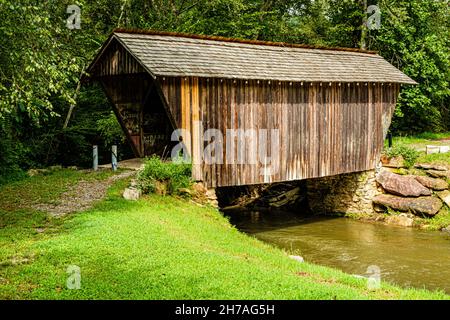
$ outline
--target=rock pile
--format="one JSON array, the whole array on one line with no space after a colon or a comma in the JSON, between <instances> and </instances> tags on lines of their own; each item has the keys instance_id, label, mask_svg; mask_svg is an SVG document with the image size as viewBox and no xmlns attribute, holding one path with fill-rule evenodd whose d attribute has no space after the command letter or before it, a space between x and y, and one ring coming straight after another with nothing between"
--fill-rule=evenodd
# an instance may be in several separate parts
<instances>
[{"instance_id":1,"label":"rock pile","mask_svg":"<svg viewBox=\"0 0 450 320\"><path fill-rule=\"evenodd\" d=\"M396 174L386 170L383 170L377 175L376 180L383 188L387 192L396 195L406 197L412 197L427 196L431 195L431 191L416 180L414 176L404 176Z\"/></svg>"},{"instance_id":2,"label":"rock pile","mask_svg":"<svg viewBox=\"0 0 450 320\"><path fill-rule=\"evenodd\" d=\"M192 196L194 201L198 203L204 204L208 204L214 207L218 207L218 203L216 194L215 189L209 189L201 182L195 182L192 187L193 191L194 191Z\"/></svg>"},{"instance_id":3,"label":"rock pile","mask_svg":"<svg viewBox=\"0 0 450 320\"><path fill-rule=\"evenodd\" d=\"M409 175L399 175L383 168L377 176L376 180L385 192L373 198L374 205L391 208L398 211L411 213L415 215L432 217L437 214L442 207L444 203L450 207L450 196L449 185L445 179L450 179L450 171L446 167L427 164L419 164L415 167L422 170L429 176Z\"/></svg>"}]
</instances>

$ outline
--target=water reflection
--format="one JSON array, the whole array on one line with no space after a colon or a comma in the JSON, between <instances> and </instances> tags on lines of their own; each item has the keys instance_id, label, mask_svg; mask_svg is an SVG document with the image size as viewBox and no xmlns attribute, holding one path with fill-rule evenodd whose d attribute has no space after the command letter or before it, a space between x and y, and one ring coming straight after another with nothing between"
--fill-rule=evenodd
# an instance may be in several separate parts
<instances>
[{"instance_id":1,"label":"water reflection","mask_svg":"<svg viewBox=\"0 0 450 320\"><path fill-rule=\"evenodd\" d=\"M226 215L230 216L230 221L243 231L253 235L259 239L277 246L290 249L304 257L306 261L338 268L350 274L366 274L368 266L374 265L381 267L381 279L401 285L432 289L443 289L450 294L450 237L444 235L440 232L433 232L407 228L360 222L343 218L303 218L291 213L280 212L228 211Z\"/></svg>"}]
</instances>

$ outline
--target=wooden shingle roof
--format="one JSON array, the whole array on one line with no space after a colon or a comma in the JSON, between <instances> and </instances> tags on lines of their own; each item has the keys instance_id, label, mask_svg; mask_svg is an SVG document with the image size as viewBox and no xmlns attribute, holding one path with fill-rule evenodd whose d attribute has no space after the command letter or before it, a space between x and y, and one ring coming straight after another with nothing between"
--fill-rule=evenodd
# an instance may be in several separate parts
<instances>
[{"instance_id":1,"label":"wooden shingle roof","mask_svg":"<svg viewBox=\"0 0 450 320\"><path fill-rule=\"evenodd\" d=\"M242 41L230 39L152 32L130 32L119 30L113 33L112 39L117 39L140 63L152 76L201 77L206 77L240 79L248 79L315 82L375 82L417 84L413 80L375 53L353 49L344 49L310 48L305 46L273 43Z\"/></svg>"}]
</instances>

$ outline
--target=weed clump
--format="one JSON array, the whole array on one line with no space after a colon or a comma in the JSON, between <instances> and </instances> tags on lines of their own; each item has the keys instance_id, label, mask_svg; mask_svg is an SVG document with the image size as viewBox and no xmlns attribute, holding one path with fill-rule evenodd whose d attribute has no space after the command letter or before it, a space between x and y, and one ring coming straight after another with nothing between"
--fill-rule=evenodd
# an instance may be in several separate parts
<instances>
[{"instance_id":1,"label":"weed clump","mask_svg":"<svg viewBox=\"0 0 450 320\"><path fill-rule=\"evenodd\" d=\"M180 194L180 190L188 188L192 185L191 172L191 164L185 163L179 163L162 161L158 156L152 156L146 161L144 169L138 174L137 180L138 188L144 193Z\"/></svg>"}]
</instances>

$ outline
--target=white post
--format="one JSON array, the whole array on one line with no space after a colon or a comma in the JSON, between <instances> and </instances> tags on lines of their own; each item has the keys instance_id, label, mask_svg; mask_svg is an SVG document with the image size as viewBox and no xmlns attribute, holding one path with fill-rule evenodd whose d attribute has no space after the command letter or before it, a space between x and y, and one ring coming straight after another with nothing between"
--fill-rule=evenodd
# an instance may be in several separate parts
<instances>
[{"instance_id":1,"label":"white post","mask_svg":"<svg viewBox=\"0 0 450 320\"><path fill-rule=\"evenodd\" d=\"M115 171L116 171L118 166L117 159L117 145L112 145L112 170Z\"/></svg>"},{"instance_id":2,"label":"white post","mask_svg":"<svg viewBox=\"0 0 450 320\"><path fill-rule=\"evenodd\" d=\"M98 169L98 149L97 145L93 145L93 170L97 171Z\"/></svg>"}]
</instances>

